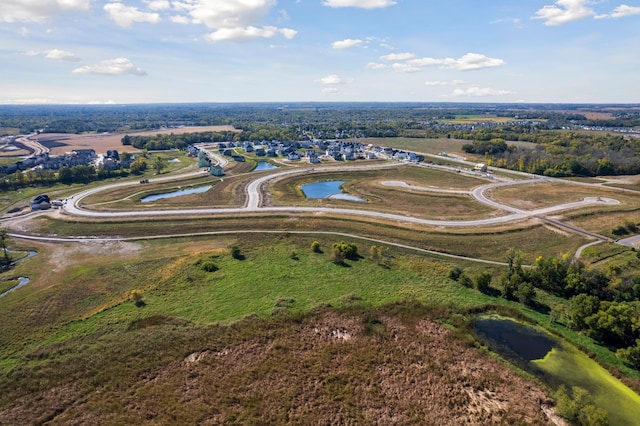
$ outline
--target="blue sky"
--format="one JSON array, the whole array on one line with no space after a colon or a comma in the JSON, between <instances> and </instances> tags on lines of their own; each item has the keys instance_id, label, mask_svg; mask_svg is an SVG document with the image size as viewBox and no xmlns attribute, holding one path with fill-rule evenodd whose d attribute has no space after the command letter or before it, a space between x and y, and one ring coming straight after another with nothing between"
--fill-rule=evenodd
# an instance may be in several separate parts
<instances>
[{"instance_id":1,"label":"blue sky","mask_svg":"<svg viewBox=\"0 0 640 426\"><path fill-rule=\"evenodd\" d=\"M610 103L640 103L640 0L620 0L344 0L0 0L0 104L41 103L274 102L321 101L513 102Z\"/></svg>"}]
</instances>

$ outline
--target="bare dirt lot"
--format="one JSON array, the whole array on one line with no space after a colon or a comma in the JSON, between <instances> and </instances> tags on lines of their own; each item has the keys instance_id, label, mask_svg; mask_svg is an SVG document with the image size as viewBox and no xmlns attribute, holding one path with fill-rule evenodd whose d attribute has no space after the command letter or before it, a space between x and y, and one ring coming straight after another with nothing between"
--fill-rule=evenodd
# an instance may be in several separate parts
<instances>
[{"instance_id":1,"label":"bare dirt lot","mask_svg":"<svg viewBox=\"0 0 640 426\"><path fill-rule=\"evenodd\" d=\"M137 152L137 148L122 145L121 141L125 133L93 134L85 134L81 135L69 134L47 133L38 135L33 138L46 147L49 148L52 155L60 155L75 149L93 149L98 153L104 153L108 150L117 150L121 152ZM208 126L188 127L178 128L126 133L130 135L145 136L150 136L160 134L178 134L204 132L227 131L237 131L233 126L225 125L219 126Z\"/></svg>"}]
</instances>

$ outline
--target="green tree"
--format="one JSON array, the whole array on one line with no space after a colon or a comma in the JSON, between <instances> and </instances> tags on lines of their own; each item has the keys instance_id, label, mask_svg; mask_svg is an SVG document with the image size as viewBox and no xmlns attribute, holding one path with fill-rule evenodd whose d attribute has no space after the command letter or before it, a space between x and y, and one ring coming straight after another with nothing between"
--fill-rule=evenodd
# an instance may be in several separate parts
<instances>
[{"instance_id":1,"label":"green tree","mask_svg":"<svg viewBox=\"0 0 640 426\"><path fill-rule=\"evenodd\" d=\"M132 174L138 175L142 174L147 168L147 163L145 159L143 158L138 158L131 163L130 168Z\"/></svg>"},{"instance_id":2,"label":"green tree","mask_svg":"<svg viewBox=\"0 0 640 426\"><path fill-rule=\"evenodd\" d=\"M317 241L313 241L311 244L311 249L313 253L321 253L320 243Z\"/></svg>"},{"instance_id":3,"label":"green tree","mask_svg":"<svg viewBox=\"0 0 640 426\"><path fill-rule=\"evenodd\" d=\"M160 174L167 166L165 160L161 157L157 155L156 156L153 165L154 169L157 174Z\"/></svg>"},{"instance_id":4,"label":"green tree","mask_svg":"<svg viewBox=\"0 0 640 426\"><path fill-rule=\"evenodd\" d=\"M358 254L358 250L357 246L353 243L347 243L343 241L338 243L334 243L332 248L334 252L337 250L342 255L343 259L357 260L359 256Z\"/></svg>"},{"instance_id":5,"label":"green tree","mask_svg":"<svg viewBox=\"0 0 640 426\"><path fill-rule=\"evenodd\" d=\"M595 314L600 309L600 300L595 296L584 294L580 294L573 297L570 302L569 309L569 318L571 325L574 329L581 330L585 329L587 326L585 320L590 316Z\"/></svg>"},{"instance_id":6,"label":"green tree","mask_svg":"<svg viewBox=\"0 0 640 426\"><path fill-rule=\"evenodd\" d=\"M476 289L483 293L488 293L491 287L492 277L491 273L487 271L483 271L475 277L475 285Z\"/></svg>"},{"instance_id":7,"label":"green tree","mask_svg":"<svg viewBox=\"0 0 640 426\"><path fill-rule=\"evenodd\" d=\"M9 255L8 256L8 252L6 244L7 235L6 230L2 229L0 229L0 248L2 249L3 253L2 259L0 261L0 270L3 269L7 269L11 264L11 259Z\"/></svg>"},{"instance_id":8,"label":"green tree","mask_svg":"<svg viewBox=\"0 0 640 426\"><path fill-rule=\"evenodd\" d=\"M531 284L527 283L521 283L518 287L514 294L521 304L528 306L531 306L534 302L535 296L536 298L536 293L534 288Z\"/></svg>"},{"instance_id":9,"label":"green tree","mask_svg":"<svg viewBox=\"0 0 640 426\"><path fill-rule=\"evenodd\" d=\"M459 266L455 266L450 270L449 274L449 278L455 281L458 281L460 277L463 273L463 268L462 268Z\"/></svg>"}]
</instances>

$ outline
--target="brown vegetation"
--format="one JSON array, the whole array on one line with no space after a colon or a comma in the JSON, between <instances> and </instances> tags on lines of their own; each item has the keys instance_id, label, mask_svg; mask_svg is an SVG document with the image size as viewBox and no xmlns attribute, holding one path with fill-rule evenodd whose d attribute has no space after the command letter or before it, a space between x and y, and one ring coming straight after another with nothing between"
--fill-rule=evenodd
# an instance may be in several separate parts
<instances>
[{"instance_id":1,"label":"brown vegetation","mask_svg":"<svg viewBox=\"0 0 640 426\"><path fill-rule=\"evenodd\" d=\"M104 153L108 150L117 150L121 152L137 152L139 150L131 146L124 146L121 141L125 134L84 134L80 135L72 134L62 134L44 133L33 137L45 146L50 146L52 155L60 155L75 149L93 149L98 153ZM189 127L138 132L131 132L126 134L132 135L145 136L153 136L159 134L179 134L201 132L234 131L233 126L223 125L219 126L209 126Z\"/></svg>"},{"instance_id":2,"label":"brown vegetation","mask_svg":"<svg viewBox=\"0 0 640 426\"><path fill-rule=\"evenodd\" d=\"M24 388L13 386L9 394L4 394L0 412L0 423L97 424L376 424L481 425L504 424L552 424L545 414L550 402L542 389L463 340L435 321L436 314L418 304L391 305L375 311L343 312L326 309L304 317L277 317L267 320L249 319L231 326L193 327L170 318L152 317L134 321L123 338L102 337L79 355L59 346L32 354L27 359L43 364L41 370L28 378L34 385ZM25 380L18 366L8 382ZM54 374L57 363L64 363L65 374ZM48 384L42 390L35 385L46 377Z\"/></svg>"}]
</instances>

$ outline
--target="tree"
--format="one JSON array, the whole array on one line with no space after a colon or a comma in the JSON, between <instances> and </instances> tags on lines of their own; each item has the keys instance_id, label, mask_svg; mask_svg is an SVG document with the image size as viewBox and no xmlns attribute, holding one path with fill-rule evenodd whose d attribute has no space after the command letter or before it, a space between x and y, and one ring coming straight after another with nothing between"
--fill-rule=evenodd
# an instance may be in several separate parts
<instances>
[{"instance_id":1,"label":"tree","mask_svg":"<svg viewBox=\"0 0 640 426\"><path fill-rule=\"evenodd\" d=\"M527 306L531 306L533 304L536 294L534 287L528 283L523 283L519 285L519 286L514 295L517 297L520 303Z\"/></svg>"},{"instance_id":2,"label":"tree","mask_svg":"<svg viewBox=\"0 0 640 426\"><path fill-rule=\"evenodd\" d=\"M143 158L138 158L131 163L130 168L131 169L131 173L138 175L143 173L147 168L147 163L145 159Z\"/></svg>"},{"instance_id":3,"label":"tree","mask_svg":"<svg viewBox=\"0 0 640 426\"><path fill-rule=\"evenodd\" d=\"M353 243L347 243L342 241L338 243L334 243L333 248L332 246L333 251L338 251L342 255L343 259L356 260L359 258L357 246Z\"/></svg>"},{"instance_id":4,"label":"tree","mask_svg":"<svg viewBox=\"0 0 640 426\"><path fill-rule=\"evenodd\" d=\"M344 263L345 258L341 250L334 245L331 252L330 259L332 262L336 264L340 264Z\"/></svg>"},{"instance_id":5,"label":"tree","mask_svg":"<svg viewBox=\"0 0 640 426\"><path fill-rule=\"evenodd\" d=\"M6 245L6 241L7 235L5 230L4 229L0 229L0 248L2 249L3 253L2 259L0 261L0 270L5 269L7 269L11 264L11 259L8 254L7 246Z\"/></svg>"},{"instance_id":6,"label":"tree","mask_svg":"<svg viewBox=\"0 0 640 426\"><path fill-rule=\"evenodd\" d=\"M450 270L449 274L449 278L455 281L458 281L460 277L463 273L463 268L462 268L459 266L455 266Z\"/></svg>"},{"instance_id":7,"label":"tree","mask_svg":"<svg viewBox=\"0 0 640 426\"><path fill-rule=\"evenodd\" d=\"M156 156L153 165L154 169L157 174L159 174L167 167L166 163L162 157L158 156Z\"/></svg>"},{"instance_id":8,"label":"tree","mask_svg":"<svg viewBox=\"0 0 640 426\"><path fill-rule=\"evenodd\" d=\"M487 271L483 271L475 277L475 285L476 289L483 293L487 293L489 292L492 280L492 276L490 272Z\"/></svg>"},{"instance_id":9,"label":"tree","mask_svg":"<svg viewBox=\"0 0 640 426\"><path fill-rule=\"evenodd\" d=\"M146 304L143 299L143 291L138 289L135 289L130 292L130 298L134 303L137 307L141 307L145 305Z\"/></svg>"},{"instance_id":10,"label":"tree","mask_svg":"<svg viewBox=\"0 0 640 426\"><path fill-rule=\"evenodd\" d=\"M573 297L570 302L569 311L569 319L573 328L579 330L585 329L587 326L585 322L586 318L598 312L600 305L600 300L595 296L584 294L580 294Z\"/></svg>"},{"instance_id":11,"label":"tree","mask_svg":"<svg viewBox=\"0 0 640 426\"><path fill-rule=\"evenodd\" d=\"M321 253L320 243L317 241L313 241L311 244L311 249L313 253Z\"/></svg>"}]
</instances>

